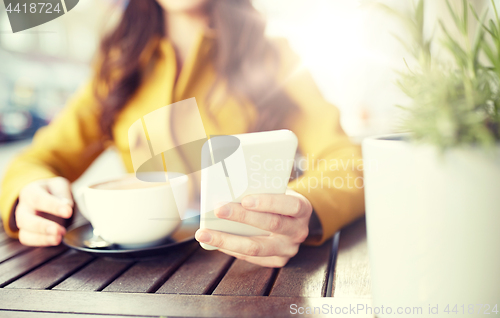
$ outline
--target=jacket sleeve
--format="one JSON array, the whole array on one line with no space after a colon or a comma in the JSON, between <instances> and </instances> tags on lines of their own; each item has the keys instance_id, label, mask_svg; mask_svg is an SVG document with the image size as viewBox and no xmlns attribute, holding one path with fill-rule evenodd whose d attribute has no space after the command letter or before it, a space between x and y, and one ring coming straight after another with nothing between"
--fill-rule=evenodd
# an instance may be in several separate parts
<instances>
[{"instance_id":1,"label":"jacket sleeve","mask_svg":"<svg viewBox=\"0 0 500 318\"><path fill-rule=\"evenodd\" d=\"M299 151L301 156L296 165L305 172L290 183L289 187L305 196L311 203L316 214L321 224L322 230L320 237L307 239L306 243L317 245L322 243L340 229L364 214L363 166L360 146L354 145L350 140L341 127L338 109L323 98L312 77L305 69L301 68L297 58L287 44L283 42L278 45L284 71L280 81L288 95L300 107L300 114L292 119L289 125L292 131L297 135L299 142Z\"/></svg>"},{"instance_id":2,"label":"jacket sleeve","mask_svg":"<svg viewBox=\"0 0 500 318\"><path fill-rule=\"evenodd\" d=\"M69 179L71 182L77 179L104 149L104 145L99 126L99 114L98 105L94 97L91 83L86 83L75 95L59 115L46 127L39 129L35 136L31 145L11 163L6 172L2 185L0 195L0 211L6 233L13 237L17 237L17 228L13 219L13 211L20 192L23 187L33 181L59 176Z\"/></svg>"}]
</instances>

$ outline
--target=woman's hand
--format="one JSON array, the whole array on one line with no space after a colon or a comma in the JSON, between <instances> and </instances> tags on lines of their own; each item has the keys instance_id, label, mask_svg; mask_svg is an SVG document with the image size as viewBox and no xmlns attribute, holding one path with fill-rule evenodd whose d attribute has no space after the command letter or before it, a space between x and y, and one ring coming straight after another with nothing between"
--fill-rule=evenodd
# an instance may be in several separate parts
<instances>
[{"instance_id":1,"label":"woman's hand","mask_svg":"<svg viewBox=\"0 0 500 318\"><path fill-rule=\"evenodd\" d=\"M249 262L268 267L283 267L289 259L297 254L300 244L307 238L309 231L309 221L312 211L312 207L309 201L303 196L289 189L286 194L267 194L251 195L243 198L242 203L229 203L215 210L215 214L218 218L225 219L247 224L271 232L271 236L259 236L247 237L206 229L201 229L197 231L195 236L198 241L218 248L224 253Z\"/></svg>"},{"instance_id":2,"label":"woman's hand","mask_svg":"<svg viewBox=\"0 0 500 318\"><path fill-rule=\"evenodd\" d=\"M17 226L19 229L19 239L22 244L32 246L46 246L59 245L63 236L66 232L64 227L52 220L40 216L45 215L50 218L57 217L66 218L70 218L73 212L72 206L74 205L71 193L69 181L61 177L46 179L33 182L27 185L20 191L19 202L15 210L15 217Z\"/></svg>"}]
</instances>

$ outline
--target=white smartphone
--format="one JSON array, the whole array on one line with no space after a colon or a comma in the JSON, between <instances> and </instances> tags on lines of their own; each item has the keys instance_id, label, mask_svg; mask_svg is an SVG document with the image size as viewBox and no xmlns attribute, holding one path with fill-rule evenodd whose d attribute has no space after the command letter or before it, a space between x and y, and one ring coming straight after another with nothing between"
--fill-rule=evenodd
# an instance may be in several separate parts
<instances>
[{"instance_id":1,"label":"white smartphone","mask_svg":"<svg viewBox=\"0 0 500 318\"><path fill-rule=\"evenodd\" d=\"M240 203L243 197L252 194L281 194L285 193L290 177L298 144L298 140L294 133L288 130L273 131L252 133L228 136L215 136L210 138L205 145L202 154L202 160L204 167L201 172L201 178L200 227L243 236L268 236L269 232L246 224L217 218L213 212L216 208L228 202L235 202ZM216 247L201 243L202 248L215 251Z\"/></svg>"}]
</instances>

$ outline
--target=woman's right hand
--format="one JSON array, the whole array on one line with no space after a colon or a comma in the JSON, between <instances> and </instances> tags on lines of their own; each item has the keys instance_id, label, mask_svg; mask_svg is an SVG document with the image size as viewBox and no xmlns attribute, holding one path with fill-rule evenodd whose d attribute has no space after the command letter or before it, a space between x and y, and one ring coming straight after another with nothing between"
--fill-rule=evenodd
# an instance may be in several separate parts
<instances>
[{"instance_id":1,"label":"woman's right hand","mask_svg":"<svg viewBox=\"0 0 500 318\"><path fill-rule=\"evenodd\" d=\"M45 214L48 218L53 218L52 216L68 219L72 216L74 204L69 181L61 177L40 180L27 184L21 191L19 197L19 202L15 210L15 216L16 224L19 229L19 239L22 244L32 246L48 246L59 245L63 236L66 232L65 228L61 225L52 220L41 216Z\"/></svg>"}]
</instances>

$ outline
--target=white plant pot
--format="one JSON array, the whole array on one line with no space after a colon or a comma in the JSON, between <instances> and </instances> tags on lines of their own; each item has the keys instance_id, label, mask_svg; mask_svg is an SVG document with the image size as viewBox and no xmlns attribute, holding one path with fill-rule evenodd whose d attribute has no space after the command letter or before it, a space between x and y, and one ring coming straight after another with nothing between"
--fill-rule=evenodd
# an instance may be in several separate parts
<instances>
[{"instance_id":1,"label":"white plant pot","mask_svg":"<svg viewBox=\"0 0 500 318\"><path fill-rule=\"evenodd\" d=\"M373 307L379 307L377 317L393 317L400 306L406 312L404 316L423 316L483 317L485 309L495 316L495 304L500 316L500 145L489 153L480 148L454 149L442 153L433 146L419 146L404 140L405 134L366 139L363 143L363 155L364 159L367 231L371 272ZM380 306L391 307L392 314L380 313ZM422 309L420 315L415 312L414 307Z\"/></svg>"}]
</instances>

